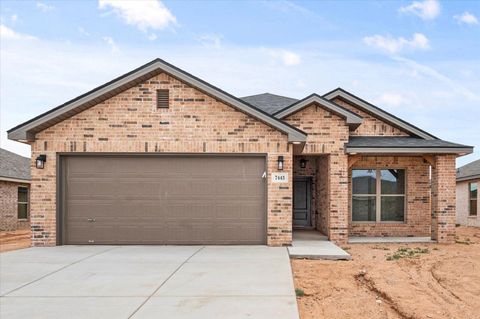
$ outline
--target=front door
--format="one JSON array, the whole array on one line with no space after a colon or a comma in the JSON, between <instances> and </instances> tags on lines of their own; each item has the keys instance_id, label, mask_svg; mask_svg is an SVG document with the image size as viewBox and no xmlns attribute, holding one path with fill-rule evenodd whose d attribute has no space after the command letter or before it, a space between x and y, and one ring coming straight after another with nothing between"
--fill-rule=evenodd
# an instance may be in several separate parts
<instances>
[{"instance_id":1,"label":"front door","mask_svg":"<svg viewBox=\"0 0 480 319\"><path fill-rule=\"evenodd\" d=\"M293 187L294 194L293 199L293 226L307 227L311 226L311 211L310 207L311 199L311 178L307 177L297 177L299 178L294 178Z\"/></svg>"}]
</instances>

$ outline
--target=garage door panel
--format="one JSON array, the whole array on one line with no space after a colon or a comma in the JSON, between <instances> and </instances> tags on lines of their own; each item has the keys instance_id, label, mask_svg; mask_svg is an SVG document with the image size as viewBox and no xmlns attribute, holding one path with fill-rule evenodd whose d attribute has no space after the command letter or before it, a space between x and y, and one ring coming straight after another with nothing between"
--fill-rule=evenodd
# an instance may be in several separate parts
<instances>
[{"instance_id":1,"label":"garage door panel","mask_svg":"<svg viewBox=\"0 0 480 319\"><path fill-rule=\"evenodd\" d=\"M64 242L68 244L83 244L93 240L95 244L261 244L266 242L265 180L261 177L265 168L265 157L166 156L78 156L65 158L65 191ZM95 218L95 222L88 222L88 218Z\"/></svg>"}]
</instances>

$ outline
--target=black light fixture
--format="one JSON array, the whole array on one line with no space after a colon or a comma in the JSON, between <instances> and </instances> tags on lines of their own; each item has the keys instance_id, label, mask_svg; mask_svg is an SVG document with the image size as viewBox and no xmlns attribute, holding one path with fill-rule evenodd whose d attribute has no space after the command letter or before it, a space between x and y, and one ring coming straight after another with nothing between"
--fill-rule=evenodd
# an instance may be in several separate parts
<instances>
[{"instance_id":1,"label":"black light fixture","mask_svg":"<svg viewBox=\"0 0 480 319\"><path fill-rule=\"evenodd\" d=\"M43 169L44 167L44 165L46 161L46 155L42 154L43 155L39 155L36 159L36 168L39 169Z\"/></svg>"},{"instance_id":2,"label":"black light fixture","mask_svg":"<svg viewBox=\"0 0 480 319\"><path fill-rule=\"evenodd\" d=\"M283 170L284 166L284 157L282 156L278 156L278 161L277 159L278 165L278 170Z\"/></svg>"},{"instance_id":3,"label":"black light fixture","mask_svg":"<svg viewBox=\"0 0 480 319\"><path fill-rule=\"evenodd\" d=\"M300 161L300 166L302 169L307 167L306 166L307 161L308 160L302 159Z\"/></svg>"}]
</instances>

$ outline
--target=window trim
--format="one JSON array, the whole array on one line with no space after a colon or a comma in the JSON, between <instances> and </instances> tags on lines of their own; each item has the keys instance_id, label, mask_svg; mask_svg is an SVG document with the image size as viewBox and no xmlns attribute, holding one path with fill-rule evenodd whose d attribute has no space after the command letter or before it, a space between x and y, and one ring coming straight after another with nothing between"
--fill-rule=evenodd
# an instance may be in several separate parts
<instances>
[{"instance_id":1,"label":"window trim","mask_svg":"<svg viewBox=\"0 0 480 319\"><path fill-rule=\"evenodd\" d=\"M469 182L468 185L468 217L476 218L479 214L478 213L478 190L479 182L475 181L476 182ZM472 196L471 186L472 184L476 184L477 186L477 197L473 199L472 200L471 194ZM477 209L476 214L477 215L471 214L472 210L472 203L474 200Z\"/></svg>"},{"instance_id":2,"label":"window trim","mask_svg":"<svg viewBox=\"0 0 480 319\"><path fill-rule=\"evenodd\" d=\"M29 187L25 186L18 186L17 189L17 220L20 221L28 221L29 219L29 210L30 206L29 202L30 200L30 196ZM22 188L26 189L27 197L27 201L25 202L20 202L18 198L18 194L21 187ZM19 214L18 205L20 204L25 204L26 206L27 217L25 218L19 218Z\"/></svg>"},{"instance_id":3,"label":"window trim","mask_svg":"<svg viewBox=\"0 0 480 319\"><path fill-rule=\"evenodd\" d=\"M408 203L407 199L408 181L408 171L406 167L384 167L372 168L358 167L354 167L350 169L350 194L349 198L350 204L350 222L356 224L373 224L371 225L380 224L406 224L407 222ZM405 170L404 194L386 194L382 195L381 190L381 171L390 169ZM376 221L353 221L353 196L375 196L376 214ZM383 196L388 197L397 197L404 196L404 215L403 221L381 221L381 200ZM376 174L376 193L368 195L366 194L353 194L353 170L375 170Z\"/></svg>"}]
</instances>

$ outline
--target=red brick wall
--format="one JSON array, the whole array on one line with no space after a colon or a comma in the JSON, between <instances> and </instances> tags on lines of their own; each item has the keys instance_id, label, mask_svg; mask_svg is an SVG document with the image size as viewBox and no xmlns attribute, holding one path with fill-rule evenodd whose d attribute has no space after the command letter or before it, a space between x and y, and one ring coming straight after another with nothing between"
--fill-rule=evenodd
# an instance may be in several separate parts
<instances>
[{"instance_id":1,"label":"red brick wall","mask_svg":"<svg viewBox=\"0 0 480 319\"><path fill-rule=\"evenodd\" d=\"M29 187L29 185L15 182L5 181L0 181L0 231L11 231L19 229L24 229L29 227L29 221L18 220L18 187Z\"/></svg>"},{"instance_id":2,"label":"red brick wall","mask_svg":"<svg viewBox=\"0 0 480 319\"><path fill-rule=\"evenodd\" d=\"M286 183L272 185L270 174L277 171L277 156L284 156L285 160L284 172L292 173L292 147L288 145L286 135L221 102L214 99L166 74L160 74L145 82L59 123L37 134L37 139L32 144L32 158L36 158L39 154L47 154L47 161L43 170L32 167L31 216L33 235L33 245L55 245L56 239L56 152L159 152L224 153L268 153L268 245L286 245L291 243L292 214L291 185L292 178ZM166 109L156 109L155 94L157 89L170 89L170 107Z\"/></svg>"},{"instance_id":3,"label":"red brick wall","mask_svg":"<svg viewBox=\"0 0 480 319\"><path fill-rule=\"evenodd\" d=\"M423 157L401 156L363 156L359 161L355 162L349 172L349 219L350 223L349 232L351 236L401 236L399 237L411 236L430 237L430 231L431 218L430 207L430 197L429 164L424 162ZM353 168L366 169L380 169L389 168L406 170L406 213L404 223L376 223L352 222L351 209L351 174ZM350 162L354 158L350 157Z\"/></svg>"}]
</instances>

